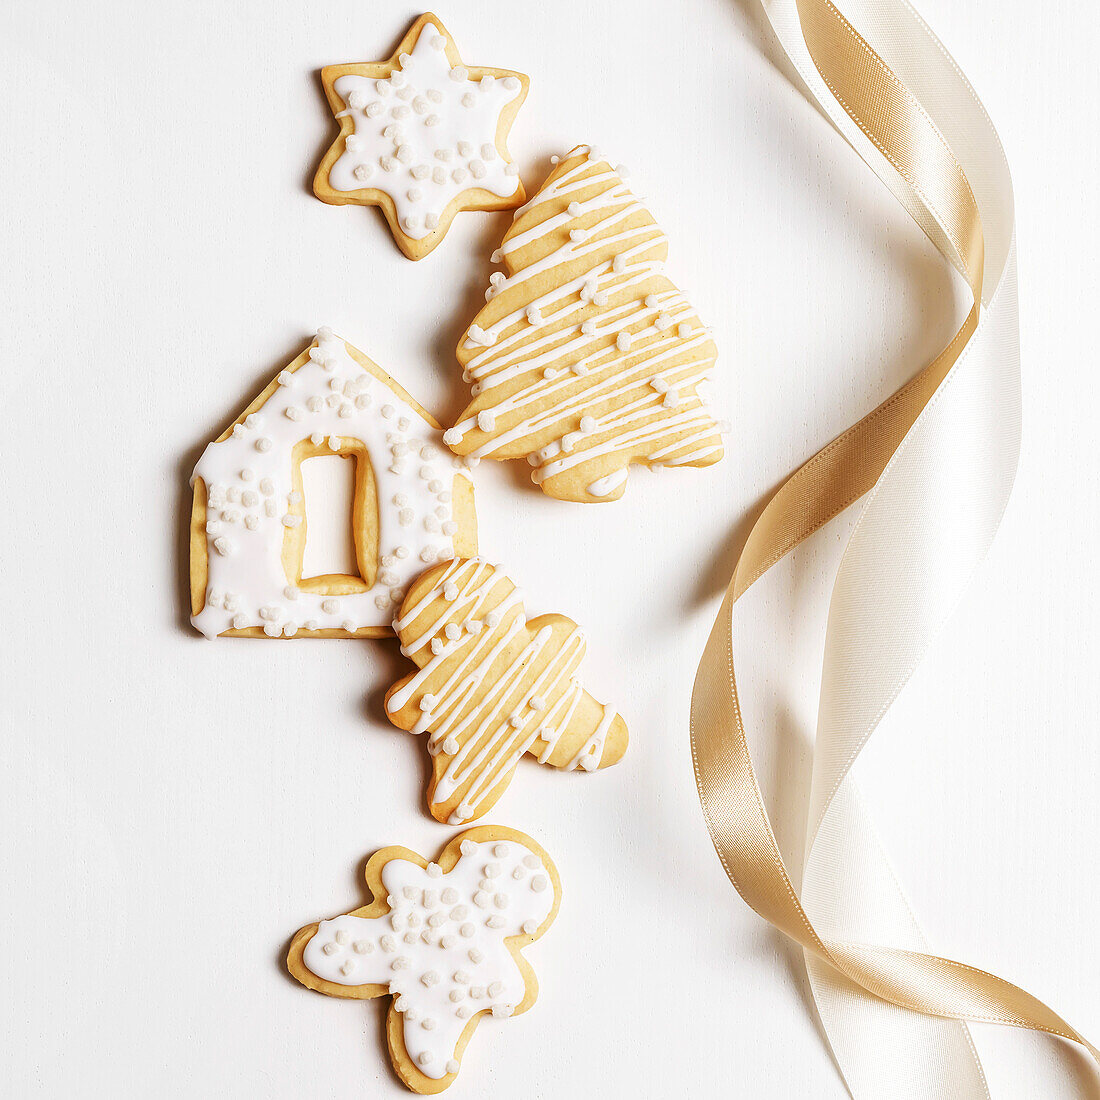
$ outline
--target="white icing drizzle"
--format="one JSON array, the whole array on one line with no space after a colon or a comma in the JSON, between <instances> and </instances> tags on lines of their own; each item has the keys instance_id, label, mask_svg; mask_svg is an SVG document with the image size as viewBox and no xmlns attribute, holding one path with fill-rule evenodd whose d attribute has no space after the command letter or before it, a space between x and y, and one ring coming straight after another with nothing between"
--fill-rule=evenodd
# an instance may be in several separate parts
<instances>
[{"instance_id":1,"label":"white icing drizzle","mask_svg":"<svg viewBox=\"0 0 1100 1100\"><path fill-rule=\"evenodd\" d=\"M505 941L510 937L536 935L555 904L548 871L539 855L515 840L480 842L464 839L456 866L444 874L435 863L426 868L405 859L389 860L380 873L391 911L371 919L348 914L320 922L317 933L304 945L303 963L318 977L342 986L386 984L402 1019L404 1044L410 1059L422 1074L436 1080L459 1070L455 1049L464 1030L476 1015L509 1016L526 997L525 980ZM494 884L492 892L482 889L487 880Z\"/></svg>"},{"instance_id":2,"label":"white icing drizzle","mask_svg":"<svg viewBox=\"0 0 1100 1100\"><path fill-rule=\"evenodd\" d=\"M208 575L205 606L191 621L208 638L230 629L261 627L270 637L292 636L301 629L357 629L388 626L408 586L425 564L453 559L456 524L449 513L454 476L470 476L441 445L440 432L386 382L361 366L331 329L321 329L303 365L279 373L278 385L260 408L247 416L226 438L207 446L191 478L202 477L207 489ZM336 596L296 587L282 560L284 530L302 522L293 485L294 447L307 438L337 453L351 441L361 441L369 454L377 496L379 564L371 589Z\"/></svg>"},{"instance_id":3,"label":"white icing drizzle","mask_svg":"<svg viewBox=\"0 0 1100 1100\"><path fill-rule=\"evenodd\" d=\"M432 23L425 23L410 53L401 55L396 68L387 79L349 74L338 77L332 86L346 107L337 116L351 118L355 131L346 138L345 150L332 166L328 177L331 188L348 193L370 187L391 197L401 229L410 238L421 240L439 227L448 204L470 189L482 189L504 198L516 194L520 176L496 141L501 112L524 91L518 74L472 80L463 65L452 66L446 54L449 37Z\"/></svg>"},{"instance_id":4,"label":"white icing drizzle","mask_svg":"<svg viewBox=\"0 0 1100 1100\"><path fill-rule=\"evenodd\" d=\"M620 494L630 461L664 465L708 465L721 459L723 450L718 427L695 390L713 369L717 353L709 334L686 299L662 273L668 240L623 182L618 172L583 145L569 154L538 193L520 210L498 253L512 273L491 284L486 305L460 344L459 357L476 399L443 439L461 454L505 459L527 453L537 485L558 478L557 494L586 502ZM560 478L578 469L579 477Z\"/></svg>"},{"instance_id":5,"label":"white icing drizzle","mask_svg":"<svg viewBox=\"0 0 1100 1100\"><path fill-rule=\"evenodd\" d=\"M524 753L530 751L545 764L560 746L571 754L559 753L555 767L592 771L602 766L606 736L617 717L616 712L594 701L600 715L593 723L581 722L576 711L583 700L592 700L575 675L586 651L584 633L564 617L535 631L526 622L521 593L499 568L477 559L459 559L424 576L426 591L393 622L405 653L423 667L389 695L385 709L399 725L413 713L417 717L405 727L416 733L430 732L428 747L436 761L432 807L455 803L447 823L460 824L488 811L494 789L508 779Z\"/></svg>"},{"instance_id":6,"label":"white icing drizzle","mask_svg":"<svg viewBox=\"0 0 1100 1100\"><path fill-rule=\"evenodd\" d=\"M594 497L604 497L610 495L616 488L627 480L627 472L624 468L596 480L587 486L587 492Z\"/></svg>"}]
</instances>

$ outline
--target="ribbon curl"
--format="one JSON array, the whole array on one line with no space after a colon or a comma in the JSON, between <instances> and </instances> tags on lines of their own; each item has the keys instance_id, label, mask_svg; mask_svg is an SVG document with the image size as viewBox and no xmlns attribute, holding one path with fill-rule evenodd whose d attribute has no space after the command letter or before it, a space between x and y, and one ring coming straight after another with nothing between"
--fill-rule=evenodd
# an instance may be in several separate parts
<instances>
[{"instance_id":1,"label":"ribbon curl","mask_svg":"<svg viewBox=\"0 0 1100 1100\"><path fill-rule=\"evenodd\" d=\"M799 468L773 496L748 534L698 669L692 701L692 751L699 794L713 844L732 883L750 906L803 948L818 1010L853 1096L987 1098L989 1088L965 1022L982 1021L1042 1031L1079 1043L1099 1062L1100 1052L1044 1003L999 977L926 951L923 938L848 777L855 760L950 612L993 538L1012 487L1019 451L1019 360L1011 177L996 131L958 65L905 0L852 0L846 5L863 34L828 0L762 0L778 38L826 115L891 190L969 286L974 305L950 344L906 385ZM795 547L858 499L869 494L838 571L829 612L801 899L787 873L755 775L737 698L732 637L734 605L750 586Z\"/></svg>"}]
</instances>

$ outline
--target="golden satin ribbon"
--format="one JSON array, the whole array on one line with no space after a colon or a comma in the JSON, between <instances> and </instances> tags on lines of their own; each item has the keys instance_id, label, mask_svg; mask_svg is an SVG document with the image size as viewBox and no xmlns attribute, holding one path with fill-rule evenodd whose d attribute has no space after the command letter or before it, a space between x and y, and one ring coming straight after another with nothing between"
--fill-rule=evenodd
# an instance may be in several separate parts
<instances>
[{"instance_id":1,"label":"golden satin ribbon","mask_svg":"<svg viewBox=\"0 0 1100 1100\"><path fill-rule=\"evenodd\" d=\"M974 305L955 337L937 358L895 394L800 467L774 495L748 534L699 667L692 699L692 750L698 789L711 838L729 878L748 905L810 953L874 996L914 1012L956 1020L990 1022L1047 1032L1077 1042L1100 1062L1100 1051L1046 1005L1010 982L944 957L891 947L832 941L818 935L792 884L769 820L750 757L737 696L732 647L732 608L746 590L791 550L875 486L900 445L975 337L982 309L985 245L979 206L958 158L922 104L829 0L796 0L798 20L813 64L840 107L891 166L894 176L871 164L949 261L964 275L973 293ZM841 775L846 775L865 739L855 749ZM1010 242L997 242L1000 252L1010 253Z\"/></svg>"}]
</instances>

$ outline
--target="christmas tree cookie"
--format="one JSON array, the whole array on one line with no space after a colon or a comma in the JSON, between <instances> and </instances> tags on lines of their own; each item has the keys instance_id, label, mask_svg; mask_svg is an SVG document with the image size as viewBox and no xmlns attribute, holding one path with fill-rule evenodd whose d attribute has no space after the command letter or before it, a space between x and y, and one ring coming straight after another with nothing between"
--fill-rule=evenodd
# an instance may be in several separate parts
<instances>
[{"instance_id":1,"label":"christmas tree cookie","mask_svg":"<svg viewBox=\"0 0 1100 1100\"><path fill-rule=\"evenodd\" d=\"M331 65L322 70L322 83L341 132L324 157L314 179L314 193L326 203L380 206L402 251L411 259L421 259L440 243L457 211L512 209L524 201L525 191L507 149L506 138L527 91L528 77L510 70L464 67L453 39L436 16L429 13L417 19L391 57L383 62Z\"/></svg>"},{"instance_id":2,"label":"christmas tree cookie","mask_svg":"<svg viewBox=\"0 0 1100 1100\"><path fill-rule=\"evenodd\" d=\"M714 366L718 351L693 307L663 273L668 239L614 168L595 151L581 145L559 162L533 200L519 210L496 255L507 271L493 274L485 305L460 341L457 355L475 397L443 439L458 454L475 458L509 459L526 456L534 469L531 479L552 497L581 502L613 501L624 493L630 463L652 466L707 466L724 455L719 428L697 391Z\"/></svg>"},{"instance_id":3,"label":"christmas tree cookie","mask_svg":"<svg viewBox=\"0 0 1100 1100\"><path fill-rule=\"evenodd\" d=\"M484 815L498 801L525 753L554 768L590 772L615 764L625 752L629 733L621 716L586 692L577 675L586 648L585 634L573 621L557 613L527 620L520 591L500 568L478 559L458 559L425 572L411 584L394 625L404 653L419 669L390 688L384 705L393 724L417 734L426 733L433 766L427 795L431 814L438 820L455 826Z\"/></svg>"}]
</instances>

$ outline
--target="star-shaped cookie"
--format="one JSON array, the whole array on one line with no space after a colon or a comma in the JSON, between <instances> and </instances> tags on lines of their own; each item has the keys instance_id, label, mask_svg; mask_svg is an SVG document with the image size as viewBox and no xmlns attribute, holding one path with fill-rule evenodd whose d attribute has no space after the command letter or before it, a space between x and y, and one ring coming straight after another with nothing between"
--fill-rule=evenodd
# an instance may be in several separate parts
<instances>
[{"instance_id":1,"label":"star-shaped cookie","mask_svg":"<svg viewBox=\"0 0 1100 1100\"><path fill-rule=\"evenodd\" d=\"M411 259L420 259L439 245L457 211L510 209L520 206L527 197L517 171L508 154L506 138L529 87L526 75L506 70L464 66L452 37L433 13L419 16L388 61L326 66L321 73L326 95L341 131L323 158L314 179L314 192L324 203L380 206L402 251Z\"/></svg>"}]
</instances>

